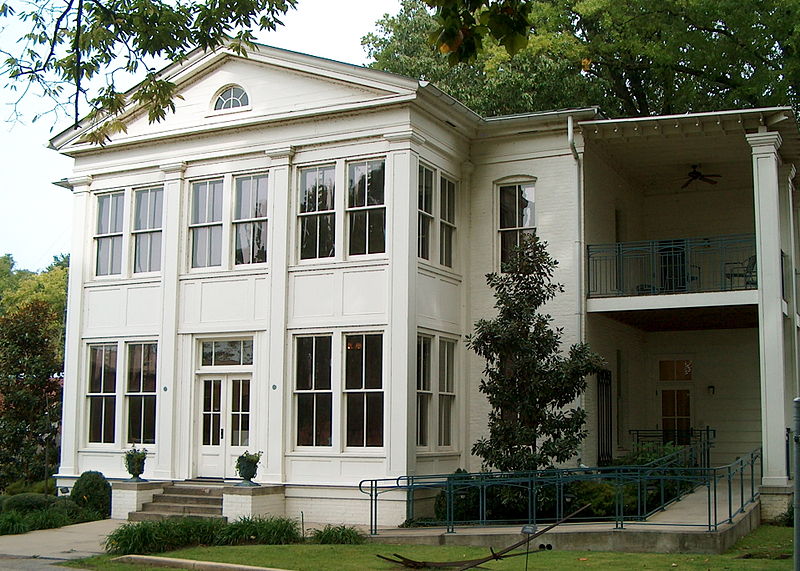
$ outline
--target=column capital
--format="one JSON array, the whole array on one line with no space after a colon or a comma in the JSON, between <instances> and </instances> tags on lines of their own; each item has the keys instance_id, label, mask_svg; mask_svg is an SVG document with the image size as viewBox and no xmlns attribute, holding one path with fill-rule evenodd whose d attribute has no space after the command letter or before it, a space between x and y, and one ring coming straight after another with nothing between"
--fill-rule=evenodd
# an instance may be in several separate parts
<instances>
[{"instance_id":1,"label":"column capital","mask_svg":"<svg viewBox=\"0 0 800 571\"><path fill-rule=\"evenodd\" d=\"M182 161L177 162L164 164L159 166L159 169L164 173L167 180L181 178L186 168L186 163Z\"/></svg>"},{"instance_id":2,"label":"column capital","mask_svg":"<svg viewBox=\"0 0 800 571\"><path fill-rule=\"evenodd\" d=\"M750 145L754 153L758 152L763 153L774 153L779 149L782 143L782 138L779 132L768 132L764 132L750 133L745 135L746 140Z\"/></svg>"},{"instance_id":3,"label":"column capital","mask_svg":"<svg viewBox=\"0 0 800 571\"><path fill-rule=\"evenodd\" d=\"M279 147L272 148L264 151L265 155L269 158L270 166L287 166L290 164L295 153L295 148L292 144Z\"/></svg>"},{"instance_id":4,"label":"column capital","mask_svg":"<svg viewBox=\"0 0 800 571\"><path fill-rule=\"evenodd\" d=\"M87 175L83 176L75 177L65 180L73 192L87 192L93 180L91 175Z\"/></svg>"},{"instance_id":5,"label":"column capital","mask_svg":"<svg viewBox=\"0 0 800 571\"><path fill-rule=\"evenodd\" d=\"M393 150L409 149L413 144L422 145L427 142L427 139L412 129L384 134L383 137L390 144Z\"/></svg>"},{"instance_id":6,"label":"column capital","mask_svg":"<svg viewBox=\"0 0 800 571\"><path fill-rule=\"evenodd\" d=\"M784 181L789 180L787 181L792 181L795 177L797 171L794 163L784 163L780 168L781 177Z\"/></svg>"}]
</instances>

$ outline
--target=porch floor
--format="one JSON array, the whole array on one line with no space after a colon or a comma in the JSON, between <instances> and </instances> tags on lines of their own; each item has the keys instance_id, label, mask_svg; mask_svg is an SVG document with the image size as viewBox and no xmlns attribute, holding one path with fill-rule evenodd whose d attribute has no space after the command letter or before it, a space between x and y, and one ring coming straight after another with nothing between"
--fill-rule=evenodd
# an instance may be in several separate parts
<instances>
[{"instance_id":1,"label":"porch floor","mask_svg":"<svg viewBox=\"0 0 800 571\"><path fill-rule=\"evenodd\" d=\"M730 510L727 482L717 482L716 489L702 487L643 522L625 522L622 529L616 528L614 522L580 523L565 523L532 540L532 545L549 544L555 549L642 552L667 552L723 553L738 540L760 524L760 504L758 500L745 507L743 512L733 517L730 524L726 520L741 507L741 480L732 480ZM509 526L469 526L457 527L455 533L446 533L443 528L379 528L378 535L370 537L370 541L378 543L407 544L475 545L500 548L518 541L524 537L519 532L521 525ZM721 523L715 531L709 531L709 506L712 519Z\"/></svg>"}]
</instances>

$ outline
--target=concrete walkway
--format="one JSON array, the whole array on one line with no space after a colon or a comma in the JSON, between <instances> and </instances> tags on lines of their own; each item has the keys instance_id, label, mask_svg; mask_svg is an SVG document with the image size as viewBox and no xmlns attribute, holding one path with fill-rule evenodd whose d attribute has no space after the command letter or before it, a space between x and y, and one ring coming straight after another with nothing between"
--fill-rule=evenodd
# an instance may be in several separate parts
<instances>
[{"instance_id":1,"label":"concrete walkway","mask_svg":"<svg viewBox=\"0 0 800 571\"><path fill-rule=\"evenodd\" d=\"M33 531L25 534L0 536L0 570L38 570L43 569L54 570L53 564L67 560L84 558L104 553L103 544L107 535L126 522L122 520L113 520L109 519L72 525L54 529Z\"/></svg>"}]
</instances>

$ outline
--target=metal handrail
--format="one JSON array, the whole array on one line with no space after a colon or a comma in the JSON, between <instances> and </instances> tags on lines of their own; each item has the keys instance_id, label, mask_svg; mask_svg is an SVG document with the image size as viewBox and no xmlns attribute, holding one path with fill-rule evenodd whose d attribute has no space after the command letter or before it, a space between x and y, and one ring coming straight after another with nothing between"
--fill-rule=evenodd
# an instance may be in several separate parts
<instances>
[{"instance_id":1,"label":"metal handrail","mask_svg":"<svg viewBox=\"0 0 800 571\"><path fill-rule=\"evenodd\" d=\"M589 298L602 297L651 295L757 289L755 233L717 236L624 242L592 245L587 246L588 265L587 276L587 290Z\"/></svg>"},{"instance_id":2,"label":"metal handrail","mask_svg":"<svg viewBox=\"0 0 800 571\"><path fill-rule=\"evenodd\" d=\"M408 520L414 520L415 504L426 491L436 491L444 501L445 517L430 524L445 526L449 533L454 532L456 525L473 524L483 525L525 522L534 523L555 521L570 509L569 503L577 486L586 485L614 495L612 514L576 517L577 522L607 521L622 530L627 522L649 523L648 518L700 487L705 487L708 493L707 522L688 522L682 525L704 527L711 532L731 520L757 498L761 471L761 448L757 449L725 466L717 467L702 466L700 460L706 457L707 442L688 447L684 455L671 454L658 462L642 466L622 466L542 470L526 472L489 472L402 476L395 478L363 480L359 486L360 491L370 496L370 534L376 535L378 530L378 501L382 494L393 491L406 493ZM489 504L503 495L519 498L527 505L519 517L500 519L491 516ZM466 501L475 501L475 518L456 517L456 507L466 505ZM726 487L727 498L719 498ZM724 510L720 513L720 499Z\"/></svg>"}]
</instances>

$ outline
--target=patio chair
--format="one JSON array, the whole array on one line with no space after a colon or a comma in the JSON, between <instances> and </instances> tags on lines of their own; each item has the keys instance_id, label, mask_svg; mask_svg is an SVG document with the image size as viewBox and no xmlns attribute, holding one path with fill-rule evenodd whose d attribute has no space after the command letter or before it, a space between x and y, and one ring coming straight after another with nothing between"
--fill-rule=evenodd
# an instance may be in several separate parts
<instances>
[{"instance_id":1,"label":"patio chair","mask_svg":"<svg viewBox=\"0 0 800 571\"><path fill-rule=\"evenodd\" d=\"M730 285L730 289L749 289L757 286L757 259L754 254L741 262L725 262L725 276L728 280Z\"/></svg>"}]
</instances>

